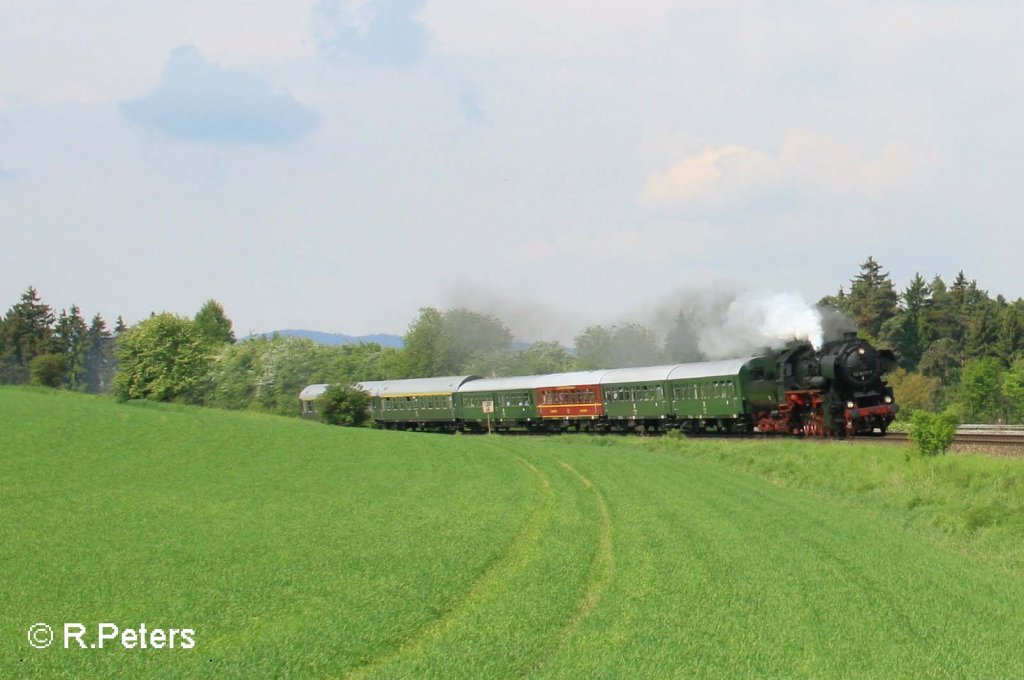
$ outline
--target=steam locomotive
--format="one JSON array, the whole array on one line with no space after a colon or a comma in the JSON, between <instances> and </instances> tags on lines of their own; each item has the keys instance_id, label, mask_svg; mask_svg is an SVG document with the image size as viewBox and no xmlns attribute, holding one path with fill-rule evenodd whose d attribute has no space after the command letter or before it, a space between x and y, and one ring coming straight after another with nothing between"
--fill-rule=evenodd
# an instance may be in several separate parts
<instances>
[{"instance_id":1,"label":"steam locomotive","mask_svg":"<svg viewBox=\"0 0 1024 680\"><path fill-rule=\"evenodd\" d=\"M381 428L436 431L505 431L514 429L545 432L582 431L657 432L676 429L689 433L718 432L781 433L800 436L884 435L899 409L883 375L896 367L892 351L876 349L852 332L817 349L806 343L794 344L781 351L721 361L499 378L460 376L362 382L354 385L371 396L371 415ZM303 413L315 408L315 394L321 386L310 386L303 391Z\"/></svg>"},{"instance_id":2,"label":"steam locomotive","mask_svg":"<svg viewBox=\"0 0 1024 680\"><path fill-rule=\"evenodd\" d=\"M841 340L826 343L817 352L809 345L799 345L783 351L776 360L778 381L785 398L777 409L772 409L765 415L763 408L757 423L758 430L764 432L783 432L819 436L842 436L858 434L884 434L898 411L892 389L883 379L884 374L896 368L896 358L892 350L879 350L857 337L857 333L846 333Z\"/></svg>"}]
</instances>

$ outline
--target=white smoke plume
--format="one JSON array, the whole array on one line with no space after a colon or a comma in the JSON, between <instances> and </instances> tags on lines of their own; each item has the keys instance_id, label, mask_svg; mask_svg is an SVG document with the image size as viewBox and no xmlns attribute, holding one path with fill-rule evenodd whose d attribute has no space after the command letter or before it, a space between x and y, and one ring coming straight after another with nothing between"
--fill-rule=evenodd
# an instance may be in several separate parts
<instances>
[{"instance_id":1,"label":"white smoke plume","mask_svg":"<svg viewBox=\"0 0 1024 680\"><path fill-rule=\"evenodd\" d=\"M666 298L654 312L652 324L665 337L667 360L675 362L685 362L729 358L761 353L768 348L779 349L795 341L809 342L817 348L826 340L839 336L829 326L850 325L847 319L832 319L833 323L827 323L832 316L839 317L838 313L819 309L796 292L752 291L740 292L725 282L715 285L677 290Z\"/></svg>"},{"instance_id":2,"label":"white smoke plume","mask_svg":"<svg viewBox=\"0 0 1024 680\"><path fill-rule=\"evenodd\" d=\"M710 359L734 357L759 351L767 347L778 348L794 340L810 342L817 349L824 341L821 312L806 301L798 293L742 293L730 302L719 319L710 319L711 323L696 327L697 345L701 354Z\"/></svg>"}]
</instances>

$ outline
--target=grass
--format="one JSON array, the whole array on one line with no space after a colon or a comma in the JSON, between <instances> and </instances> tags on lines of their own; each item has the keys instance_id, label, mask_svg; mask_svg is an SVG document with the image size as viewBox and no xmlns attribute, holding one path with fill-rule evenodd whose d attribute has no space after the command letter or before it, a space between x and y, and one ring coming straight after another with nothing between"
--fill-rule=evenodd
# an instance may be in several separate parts
<instances>
[{"instance_id":1,"label":"grass","mask_svg":"<svg viewBox=\"0 0 1024 680\"><path fill-rule=\"evenodd\" d=\"M603 438L454 437L333 428L282 418L162 405L126 404L58 392L3 388L0 395L0 671L3 677L101 676L238 677L863 677L926 676L1013 677L1024 673L1018 634L1024 627L1024 587L1020 570L1020 476L1014 462L953 458L908 462L897 448ZM196 628L194 650L31 649L23 632L36 621Z\"/></svg>"},{"instance_id":2,"label":"grass","mask_svg":"<svg viewBox=\"0 0 1024 680\"><path fill-rule=\"evenodd\" d=\"M631 440L624 443L650 451L667 452L721 463L736 470L752 473L778 485L810 491L827 499L864 510L882 512L903 529L1024 578L1024 460L968 455L948 455L931 458L915 456L911 447L841 442L751 441L681 441L668 438L660 440Z\"/></svg>"}]
</instances>

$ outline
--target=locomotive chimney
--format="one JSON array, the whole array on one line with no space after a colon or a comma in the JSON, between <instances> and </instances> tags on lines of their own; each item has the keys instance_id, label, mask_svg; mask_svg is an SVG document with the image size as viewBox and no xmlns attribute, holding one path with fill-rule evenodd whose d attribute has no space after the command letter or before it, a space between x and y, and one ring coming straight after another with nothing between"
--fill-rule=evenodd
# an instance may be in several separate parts
<instances>
[{"instance_id":1,"label":"locomotive chimney","mask_svg":"<svg viewBox=\"0 0 1024 680\"><path fill-rule=\"evenodd\" d=\"M843 333L843 341L856 340L858 336L857 331L847 331Z\"/></svg>"}]
</instances>

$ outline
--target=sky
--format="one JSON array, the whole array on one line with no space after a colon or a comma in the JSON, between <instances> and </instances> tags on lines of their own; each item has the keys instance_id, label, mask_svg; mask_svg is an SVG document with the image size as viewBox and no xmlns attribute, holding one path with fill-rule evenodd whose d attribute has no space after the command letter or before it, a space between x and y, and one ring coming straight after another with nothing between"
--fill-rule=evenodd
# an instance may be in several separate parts
<instances>
[{"instance_id":1,"label":"sky","mask_svg":"<svg viewBox=\"0 0 1024 680\"><path fill-rule=\"evenodd\" d=\"M812 302L850 279L871 254L902 288L916 272L951 280L961 268L985 290L1022 297L1024 113L1024 3L975 0L808 2L545 0L364 0L248 1L0 0L0 306L9 307L30 284L49 304L136 322L156 310L191 315L210 297L222 302L239 335L293 327L352 334L402 333L421 307L462 305L502 315L521 339L568 339L585 324L634 320L709 290L796 292Z\"/></svg>"}]
</instances>

